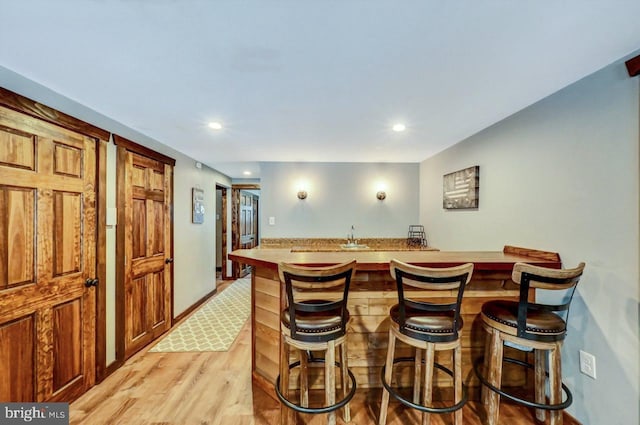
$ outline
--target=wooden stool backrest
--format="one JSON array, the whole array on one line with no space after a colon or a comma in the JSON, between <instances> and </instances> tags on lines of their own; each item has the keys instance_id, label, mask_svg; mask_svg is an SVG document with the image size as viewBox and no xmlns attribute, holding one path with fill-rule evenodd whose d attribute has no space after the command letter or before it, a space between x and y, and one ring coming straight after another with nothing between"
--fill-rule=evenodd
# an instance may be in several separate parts
<instances>
[{"instance_id":1,"label":"wooden stool backrest","mask_svg":"<svg viewBox=\"0 0 640 425\"><path fill-rule=\"evenodd\" d=\"M435 342L454 340L458 338L458 326L460 322L460 310L464 289L471 279L474 265L470 263L448 268L435 268L416 266L393 259L390 263L390 274L396 281L398 295L400 322L400 332L414 338ZM449 335L435 336L412 331L406 327L406 313L407 307L424 312L432 312L436 313L451 312L454 318L453 325L454 333ZM410 297L411 291L406 291L407 287L412 287L417 289L433 291L446 291L448 296L454 291L455 303L440 303L423 301Z\"/></svg>"},{"instance_id":2,"label":"wooden stool backrest","mask_svg":"<svg viewBox=\"0 0 640 425\"><path fill-rule=\"evenodd\" d=\"M333 339L346 334L347 316L347 304L350 282L356 268L356 259L352 261L332 266L313 267L301 266L284 263L279 264L278 271L280 280L285 286L292 338L312 342ZM316 313L320 314L340 310L341 322L340 329L327 335L306 335L298 332L296 324L297 313ZM308 302L310 297L304 297L304 293L312 293L326 290L335 291L341 293L336 296L337 300L331 300L326 297Z\"/></svg>"},{"instance_id":3,"label":"wooden stool backrest","mask_svg":"<svg viewBox=\"0 0 640 425\"><path fill-rule=\"evenodd\" d=\"M516 263L513 268L512 279L515 283L520 285L520 293L518 309L518 337L540 341L555 340L559 338L555 335L547 336L536 333L528 332L526 328L527 315L532 311L565 312L565 317L561 319L565 322L565 332L570 305L577 285L584 271L585 263L581 261L576 268L568 269L554 269L523 263ZM529 288L549 290L561 290L570 291L568 301L554 304L542 304L529 301Z\"/></svg>"}]
</instances>

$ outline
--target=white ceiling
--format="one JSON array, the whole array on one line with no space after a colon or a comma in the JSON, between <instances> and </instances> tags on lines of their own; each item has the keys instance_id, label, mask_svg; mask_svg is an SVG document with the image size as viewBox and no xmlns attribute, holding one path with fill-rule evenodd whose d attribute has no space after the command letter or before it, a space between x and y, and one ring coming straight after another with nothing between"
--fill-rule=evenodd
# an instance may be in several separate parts
<instances>
[{"instance_id":1,"label":"white ceiling","mask_svg":"<svg viewBox=\"0 0 640 425\"><path fill-rule=\"evenodd\" d=\"M577 80L640 48L640 0L246 0L0 0L0 65L7 68L236 178L248 167L259 178L259 161L396 162L419 162ZM408 125L404 133L393 133L389 127L398 120ZM207 127L208 121L221 121L226 128L217 132Z\"/></svg>"}]
</instances>

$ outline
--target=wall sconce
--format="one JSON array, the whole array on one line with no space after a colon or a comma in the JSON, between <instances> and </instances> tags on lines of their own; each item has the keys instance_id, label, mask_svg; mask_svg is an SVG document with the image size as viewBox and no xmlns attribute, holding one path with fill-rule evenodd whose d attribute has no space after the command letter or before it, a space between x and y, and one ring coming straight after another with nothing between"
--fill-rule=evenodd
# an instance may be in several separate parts
<instances>
[{"instance_id":1,"label":"wall sconce","mask_svg":"<svg viewBox=\"0 0 640 425\"><path fill-rule=\"evenodd\" d=\"M386 194L387 187L387 183L383 180L379 180L374 186L376 190L376 198L380 201L382 201L386 199L387 193Z\"/></svg>"},{"instance_id":2,"label":"wall sconce","mask_svg":"<svg viewBox=\"0 0 640 425\"><path fill-rule=\"evenodd\" d=\"M297 188L297 197L299 200L303 200L307 198L308 194L307 190L309 186L308 180L304 179L300 179L302 180L298 180L295 187Z\"/></svg>"}]
</instances>

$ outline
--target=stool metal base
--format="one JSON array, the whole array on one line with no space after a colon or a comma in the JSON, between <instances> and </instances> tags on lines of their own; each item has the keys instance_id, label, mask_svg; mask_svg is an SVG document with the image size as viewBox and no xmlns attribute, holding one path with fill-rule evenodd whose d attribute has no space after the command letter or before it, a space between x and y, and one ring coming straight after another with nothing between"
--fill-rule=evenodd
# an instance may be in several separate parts
<instances>
[{"instance_id":1,"label":"stool metal base","mask_svg":"<svg viewBox=\"0 0 640 425\"><path fill-rule=\"evenodd\" d=\"M436 414L449 413L456 411L463 407L468 398L467 389L463 382L462 387L462 397L461 401L451 406L441 407L429 407L414 403L404 397L391 387L389 383L386 382L385 377L385 373L386 365L383 365L381 372L381 378L383 387L389 392L389 394L406 406L423 412ZM434 363L434 366L448 374L449 376L454 377L454 372L438 363ZM413 362L416 360L412 357L400 357L394 359L393 363L408 362ZM422 363L424 364L424 359Z\"/></svg>"},{"instance_id":2,"label":"stool metal base","mask_svg":"<svg viewBox=\"0 0 640 425\"><path fill-rule=\"evenodd\" d=\"M561 383L563 391L566 395L566 399L564 402L556 404L544 404L538 403L518 397L492 385L479 371L480 364L484 364L484 356L483 356L476 359L474 363L474 372L483 385L502 396L516 403L533 408L547 410L564 410L572 404L573 399L572 394L568 387L563 383ZM530 363L513 358L508 357L504 357L503 361L525 367L531 369L535 369L534 365ZM545 372L546 376L549 376L548 372Z\"/></svg>"},{"instance_id":3,"label":"stool metal base","mask_svg":"<svg viewBox=\"0 0 640 425\"><path fill-rule=\"evenodd\" d=\"M350 402L354 396L356 391L356 378L348 368L347 371L351 381L351 389L347 396L333 405L320 407L317 408L305 407L296 404L285 398L280 389L280 375L277 376L275 383L275 389L277 397L284 405L293 410L301 413L312 414L319 414L328 413L340 409ZM315 363L325 363L324 359L311 356L308 360L308 362ZM300 361L297 361L289 365L289 370L294 368L300 366ZM335 367L340 367L341 363L335 362ZM345 385L344 381L341 385Z\"/></svg>"}]
</instances>

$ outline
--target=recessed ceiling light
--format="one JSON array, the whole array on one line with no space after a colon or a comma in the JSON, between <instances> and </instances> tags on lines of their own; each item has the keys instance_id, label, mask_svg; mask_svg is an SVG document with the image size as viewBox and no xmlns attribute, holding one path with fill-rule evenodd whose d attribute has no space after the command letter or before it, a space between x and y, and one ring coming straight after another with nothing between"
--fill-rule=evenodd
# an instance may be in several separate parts
<instances>
[{"instance_id":1,"label":"recessed ceiling light","mask_svg":"<svg viewBox=\"0 0 640 425\"><path fill-rule=\"evenodd\" d=\"M244 175L248 176L252 174L251 171L244 171L243 174Z\"/></svg>"},{"instance_id":2,"label":"recessed ceiling light","mask_svg":"<svg viewBox=\"0 0 640 425\"><path fill-rule=\"evenodd\" d=\"M407 127L403 124L401 123L397 123L393 125L392 130L396 132L403 132L406 128Z\"/></svg>"},{"instance_id":3,"label":"recessed ceiling light","mask_svg":"<svg viewBox=\"0 0 640 425\"><path fill-rule=\"evenodd\" d=\"M209 127L213 129L218 130L222 129L222 124L218 122L210 122L208 125Z\"/></svg>"}]
</instances>

